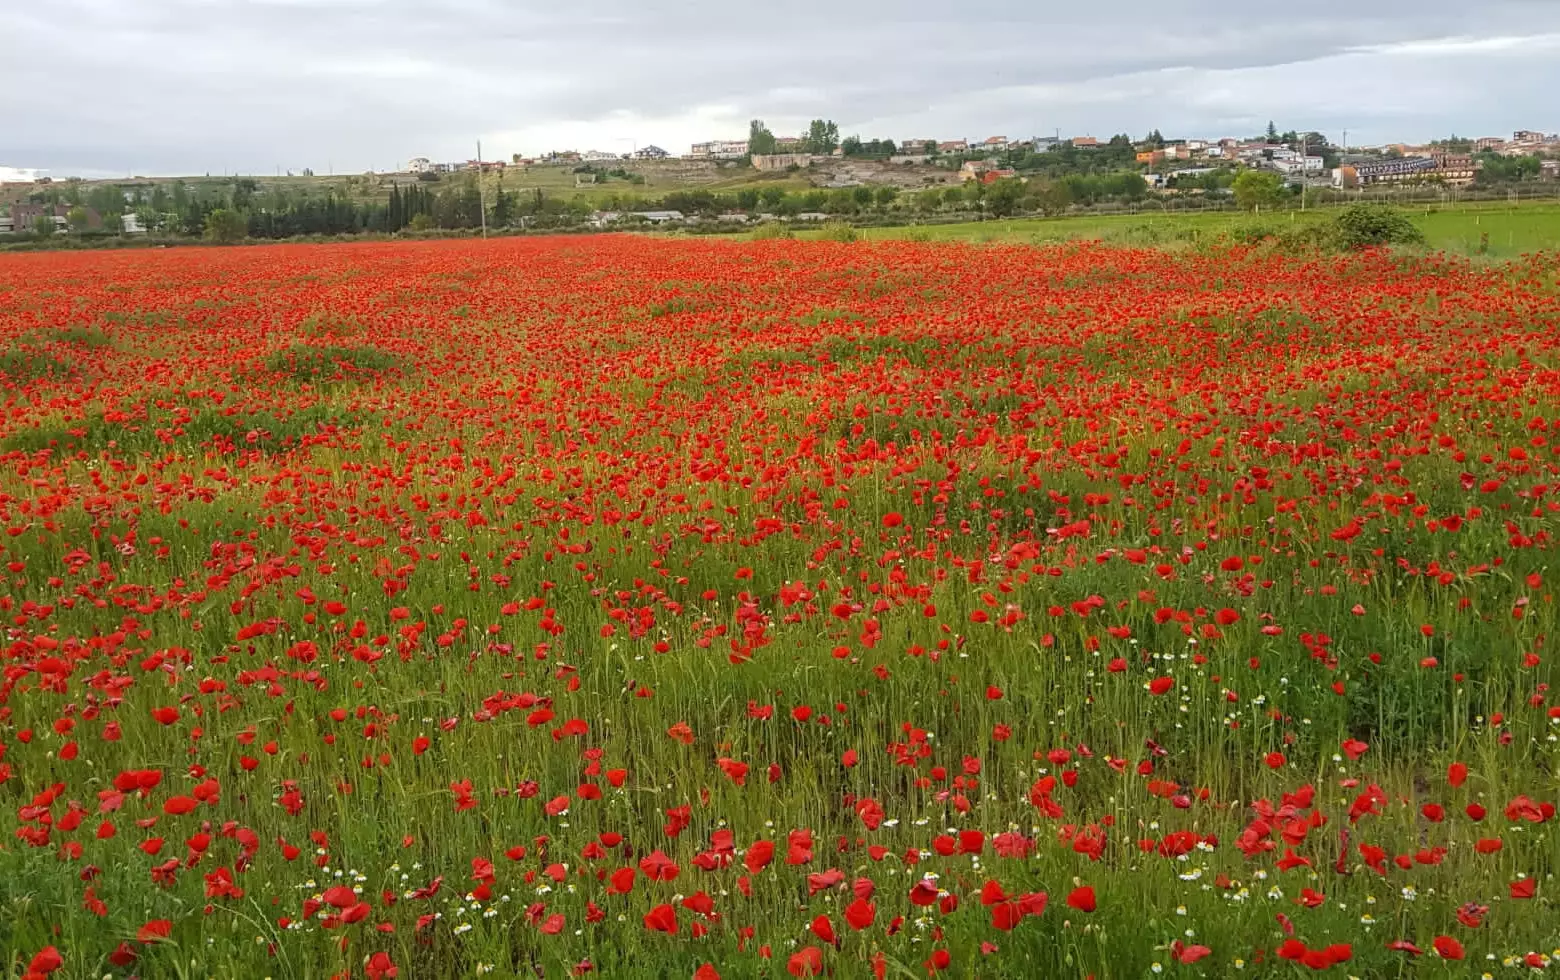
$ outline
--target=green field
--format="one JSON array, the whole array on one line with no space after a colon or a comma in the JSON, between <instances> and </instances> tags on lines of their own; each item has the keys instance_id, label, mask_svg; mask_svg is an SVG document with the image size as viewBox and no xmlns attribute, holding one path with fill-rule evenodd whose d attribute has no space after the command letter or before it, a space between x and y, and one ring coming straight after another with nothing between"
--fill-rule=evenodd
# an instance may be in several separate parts
<instances>
[{"instance_id":1,"label":"green field","mask_svg":"<svg viewBox=\"0 0 1560 980\"><path fill-rule=\"evenodd\" d=\"M919 225L860 229L861 236L872 240L909 238L938 241L1009 242L1025 243L1095 239L1132 244L1171 244L1199 237L1227 236L1259 221L1271 224L1315 222L1328 219L1335 209L1296 211L1259 217L1233 212L1174 213L1153 209L1137 214L1015 219L936 225ZM1560 204L1545 202L1514 205L1503 203L1460 206L1454 209L1415 209L1414 217L1432 249L1464 254L1475 254L1485 233L1489 236L1487 254L1494 257L1511 257L1537 251L1560 249ZM816 237L820 232L803 232L799 237Z\"/></svg>"}]
</instances>

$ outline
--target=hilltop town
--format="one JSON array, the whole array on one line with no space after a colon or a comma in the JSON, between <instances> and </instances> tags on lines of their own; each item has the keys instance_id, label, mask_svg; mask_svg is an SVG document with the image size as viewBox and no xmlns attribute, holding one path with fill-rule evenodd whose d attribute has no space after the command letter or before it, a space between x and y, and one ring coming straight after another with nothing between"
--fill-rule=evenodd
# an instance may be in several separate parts
<instances>
[{"instance_id":1,"label":"hilltop town","mask_svg":"<svg viewBox=\"0 0 1560 980\"><path fill-rule=\"evenodd\" d=\"M418 156L388 171L346 175L303 173L100 180L50 179L0 184L0 235L39 238L53 235L266 238L414 231L602 228L626 223L714 227L776 220L805 222L839 218L877 224L1133 209L1156 202L1161 208L1267 210L1293 205L1338 203L1362 194L1380 198L1538 192L1560 180L1560 134L1520 129L1509 137L1447 138L1426 143L1360 146L1316 132L1269 130L1258 138L1166 138L1156 130L1140 140L1125 136L864 139L843 137L835 123L816 119L803 136L778 136L754 119L748 138L700 141L678 155L651 143L623 153L569 150L442 162Z\"/></svg>"},{"instance_id":2,"label":"hilltop town","mask_svg":"<svg viewBox=\"0 0 1560 980\"><path fill-rule=\"evenodd\" d=\"M1144 169L1150 186L1162 186L1170 179L1198 166L1213 169L1233 165L1267 169L1308 183L1324 181L1339 189L1427 179L1461 187L1472 183L1479 167L1474 155L1487 153L1507 158L1531 157L1546 158L1539 171L1553 176L1560 163L1560 134L1518 129L1510 138L1453 139L1420 145L1399 143L1368 147L1338 146L1317 133L1280 135L1274 132L1261 139L1165 139L1156 134L1132 143L1133 163ZM676 156L653 143L622 154L597 150L563 150L532 156L513 154L509 162L469 160L442 164L420 156L408 162L405 172L437 174L561 164L606 164L679 160L695 162L749 161L758 172L806 168L832 161L863 158L899 165L929 164L939 159L958 159L962 179L999 179L1017 172L998 165L993 158L1017 152L1049 154L1066 147L1093 152L1125 137L1104 141L1092 136L1011 138L995 135L982 140L914 138L897 141L807 136L791 137L769 135L763 148L755 148L761 138L714 140L692 144L687 152Z\"/></svg>"}]
</instances>

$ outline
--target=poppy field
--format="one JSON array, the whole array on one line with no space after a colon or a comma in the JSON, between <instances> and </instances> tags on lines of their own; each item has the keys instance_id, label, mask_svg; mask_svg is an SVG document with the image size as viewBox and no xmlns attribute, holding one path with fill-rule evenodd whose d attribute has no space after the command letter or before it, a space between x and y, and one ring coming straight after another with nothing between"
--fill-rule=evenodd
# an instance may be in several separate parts
<instances>
[{"instance_id":1,"label":"poppy field","mask_svg":"<svg viewBox=\"0 0 1560 980\"><path fill-rule=\"evenodd\" d=\"M1489 264L1373 253L1336 258L1058 246L656 240L623 236L0 256L0 615L0 943L7 977L767 977L1516 976L1560 972L1560 704L1555 593L1560 589L1560 255Z\"/></svg>"}]
</instances>

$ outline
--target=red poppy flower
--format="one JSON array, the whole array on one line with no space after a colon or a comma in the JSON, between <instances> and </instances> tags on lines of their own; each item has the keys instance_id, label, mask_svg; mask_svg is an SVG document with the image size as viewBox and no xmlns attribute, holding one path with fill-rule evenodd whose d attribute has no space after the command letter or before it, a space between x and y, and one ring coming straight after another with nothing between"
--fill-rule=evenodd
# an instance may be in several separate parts
<instances>
[{"instance_id":1,"label":"red poppy flower","mask_svg":"<svg viewBox=\"0 0 1560 980\"><path fill-rule=\"evenodd\" d=\"M808 977L821 975L823 971L823 956L821 950L814 946L808 946L790 956L787 961L787 972L796 977Z\"/></svg>"},{"instance_id":2,"label":"red poppy flower","mask_svg":"<svg viewBox=\"0 0 1560 980\"><path fill-rule=\"evenodd\" d=\"M1083 912L1093 912L1096 908L1096 897L1093 887L1085 885L1074 889L1069 894L1065 902L1070 908Z\"/></svg>"},{"instance_id":3,"label":"red poppy flower","mask_svg":"<svg viewBox=\"0 0 1560 980\"><path fill-rule=\"evenodd\" d=\"M672 905L663 903L655 906L645 915L643 920L646 930L668 934L676 934L678 927L675 910Z\"/></svg>"}]
</instances>

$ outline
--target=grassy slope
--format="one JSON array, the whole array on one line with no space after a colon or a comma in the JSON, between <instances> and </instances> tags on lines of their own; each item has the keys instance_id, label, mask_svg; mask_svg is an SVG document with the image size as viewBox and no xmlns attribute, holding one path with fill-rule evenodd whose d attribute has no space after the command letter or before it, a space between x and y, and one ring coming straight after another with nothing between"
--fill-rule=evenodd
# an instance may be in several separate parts
<instances>
[{"instance_id":1,"label":"grassy slope","mask_svg":"<svg viewBox=\"0 0 1560 980\"><path fill-rule=\"evenodd\" d=\"M937 241L1006 242L1060 241L1084 239L1125 239L1139 236L1151 228L1168 235L1194 228L1210 236L1231 231L1253 220L1250 216L1226 212L1177 214L1154 210L1134 215L1101 215L1045 219L1016 219L928 226L869 228L861 233L869 239L921 238ZM1560 206L1547 203L1535 204L1470 205L1451 210L1415 211L1415 219L1433 248L1466 254L1476 251L1482 234L1489 234L1489 254L1501 257L1560 248ZM1292 212L1264 219L1273 222L1320 221L1331 209L1306 213Z\"/></svg>"}]
</instances>

